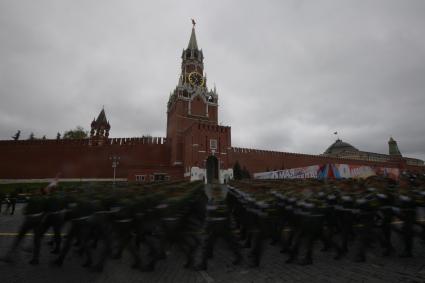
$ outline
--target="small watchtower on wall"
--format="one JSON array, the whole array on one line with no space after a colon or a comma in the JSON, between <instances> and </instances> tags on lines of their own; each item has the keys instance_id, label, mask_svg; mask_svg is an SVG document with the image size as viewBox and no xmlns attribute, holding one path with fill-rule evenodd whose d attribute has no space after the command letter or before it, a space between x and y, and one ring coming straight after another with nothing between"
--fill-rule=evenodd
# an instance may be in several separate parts
<instances>
[{"instance_id":1,"label":"small watchtower on wall","mask_svg":"<svg viewBox=\"0 0 425 283\"><path fill-rule=\"evenodd\" d=\"M97 118L98 119L93 119L92 124L91 122L90 141L89 145L100 145L98 146L105 144L108 139L109 135L109 132L111 127L106 117L106 116L105 112L103 107L102 109Z\"/></svg>"}]
</instances>

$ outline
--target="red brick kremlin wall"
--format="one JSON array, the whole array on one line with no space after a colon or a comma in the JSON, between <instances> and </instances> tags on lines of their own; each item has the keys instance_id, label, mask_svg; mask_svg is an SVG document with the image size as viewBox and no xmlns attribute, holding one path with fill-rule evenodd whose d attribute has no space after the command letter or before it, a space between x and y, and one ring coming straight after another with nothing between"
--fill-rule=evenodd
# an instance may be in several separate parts
<instances>
[{"instance_id":1,"label":"red brick kremlin wall","mask_svg":"<svg viewBox=\"0 0 425 283\"><path fill-rule=\"evenodd\" d=\"M317 155L312 155L293 153L271 151L233 147L228 151L230 163L234 164L237 160L241 167L245 167L251 174L259 172L271 171L308 166L313 165L318 165L330 163L334 163L358 165L364 165L386 167L393 167L418 172L425 172L425 167L419 166L412 166L406 165L404 161L400 160L396 160L389 162L377 162L338 158L334 158Z\"/></svg>"},{"instance_id":2,"label":"red brick kremlin wall","mask_svg":"<svg viewBox=\"0 0 425 283\"><path fill-rule=\"evenodd\" d=\"M155 168L160 172L171 171L171 175L175 175L176 168L169 166L171 153L169 143L163 138L126 138L108 139L105 145L99 146L89 146L89 139L77 140L36 140L14 141L0 141L0 179L27 179L50 178L55 177L57 173L61 171L61 178L113 178L112 161L108 158L115 155L120 157L119 164L116 171L116 178L127 178L129 173L136 168Z\"/></svg>"},{"instance_id":3,"label":"red brick kremlin wall","mask_svg":"<svg viewBox=\"0 0 425 283\"><path fill-rule=\"evenodd\" d=\"M119 138L107 140L106 144L99 146L89 146L89 139L81 140L50 140L0 141L0 179L36 179L53 178L61 171L61 178L113 178L112 162L108 157L115 156L120 156L120 163L117 168L116 177L135 180L135 175L149 175L157 173L165 173L173 180L182 179L184 174L184 166L202 166L208 154L208 150L204 153L190 154L190 159L188 153L196 148L186 149L185 164L178 166L171 166L171 143L163 138ZM220 131L219 146L218 150L220 162L223 162L223 168L231 168L237 160L242 167L246 167L250 173L263 172L269 170L277 170L330 163L336 163L392 167L425 173L425 166L408 166L402 160L387 162L375 162L326 157L318 155L311 155L229 147L230 141L230 127L218 127ZM199 144L199 148L204 148L205 129L194 126L194 132L186 136L194 141L185 140L188 146L192 146L192 142Z\"/></svg>"}]
</instances>

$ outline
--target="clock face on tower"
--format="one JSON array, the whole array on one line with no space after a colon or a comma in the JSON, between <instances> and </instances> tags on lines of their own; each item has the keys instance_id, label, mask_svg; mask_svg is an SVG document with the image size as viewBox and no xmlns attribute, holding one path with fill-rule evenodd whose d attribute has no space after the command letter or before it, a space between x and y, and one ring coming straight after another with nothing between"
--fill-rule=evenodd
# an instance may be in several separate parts
<instances>
[{"instance_id":1,"label":"clock face on tower","mask_svg":"<svg viewBox=\"0 0 425 283\"><path fill-rule=\"evenodd\" d=\"M189 81L190 84L193 85L199 86L203 86L204 82L203 76L197 72L191 72L188 77Z\"/></svg>"}]
</instances>

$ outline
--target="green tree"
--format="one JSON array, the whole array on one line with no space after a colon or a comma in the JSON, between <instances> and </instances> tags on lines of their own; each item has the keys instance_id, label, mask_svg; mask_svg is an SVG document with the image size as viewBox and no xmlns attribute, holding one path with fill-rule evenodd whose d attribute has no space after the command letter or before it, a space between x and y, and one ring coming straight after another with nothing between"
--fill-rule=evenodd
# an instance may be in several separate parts
<instances>
[{"instance_id":1,"label":"green tree","mask_svg":"<svg viewBox=\"0 0 425 283\"><path fill-rule=\"evenodd\" d=\"M35 140L36 139L34 134L35 133L31 132L28 139L31 140Z\"/></svg>"},{"instance_id":2,"label":"green tree","mask_svg":"<svg viewBox=\"0 0 425 283\"><path fill-rule=\"evenodd\" d=\"M17 140L19 140L21 132L19 129L13 137L12 135L12 139L16 141Z\"/></svg>"},{"instance_id":3,"label":"green tree","mask_svg":"<svg viewBox=\"0 0 425 283\"><path fill-rule=\"evenodd\" d=\"M250 172L247 170L245 166L244 166L241 173L243 179L250 179L251 177Z\"/></svg>"},{"instance_id":4,"label":"green tree","mask_svg":"<svg viewBox=\"0 0 425 283\"><path fill-rule=\"evenodd\" d=\"M241 180L242 178L242 173L240 165L238 161L237 160L233 167L233 175L235 180Z\"/></svg>"},{"instance_id":5,"label":"green tree","mask_svg":"<svg viewBox=\"0 0 425 283\"><path fill-rule=\"evenodd\" d=\"M61 138L61 135L58 131L56 138L58 140L62 139Z\"/></svg>"},{"instance_id":6,"label":"green tree","mask_svg":"<svg viewBox=\"0 0 425 283\"><path fill-rule=\"evenodd\" d=\"M63 136L63 139L83 139L88 137L88 132L84 130L84 128L80 126L77 126L75 129L66 131Z\"/></svg>"}]
</instances>

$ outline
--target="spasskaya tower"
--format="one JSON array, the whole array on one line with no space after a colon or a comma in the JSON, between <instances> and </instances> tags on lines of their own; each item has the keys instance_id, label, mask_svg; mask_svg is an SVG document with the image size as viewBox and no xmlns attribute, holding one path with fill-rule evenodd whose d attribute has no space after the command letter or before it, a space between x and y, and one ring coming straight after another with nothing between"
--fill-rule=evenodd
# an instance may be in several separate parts
<instances>
[{"instance_id":1,"label":"spasskaya tower","mask_svg":"<svg viewBox=\"0 0 425 283\"><path fill-rule=\"evenodd\" d=\"M225 162L221 155L227 154L227 148L230 147L230 127L218 126L218 97L216 89L208 89L207 84L207 77L204 71L204 57L202 49L198 48L194 24L193 26L187 48L182 51L181 73L177 85L170 95L167 105L167 138L171 143L171 165L185 165L186 176L193 166L206 169L208 156L213 156L216 163L218 163L216 170L216 179L222 179L219 172L225 167L227 168L227 161ZM197 129L216 129L218 132L212 135L212 133L195 133L195 124ZM195 140L201 139L202 135L202 141L195 142ZM202 157L198 154L201 153Z\"/></svg>"}]
</instances>

